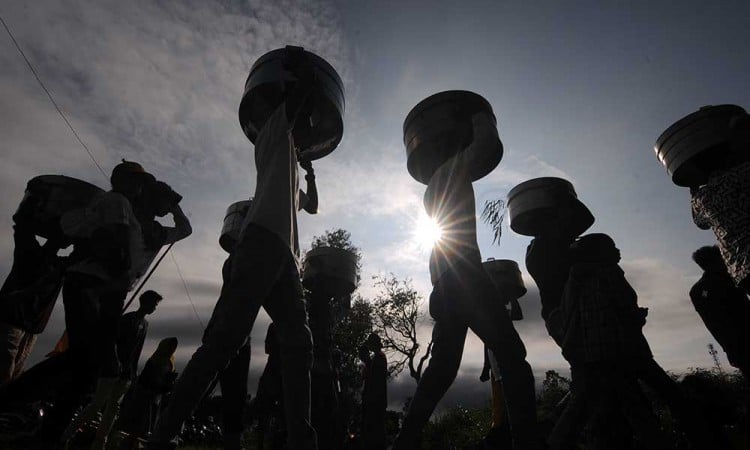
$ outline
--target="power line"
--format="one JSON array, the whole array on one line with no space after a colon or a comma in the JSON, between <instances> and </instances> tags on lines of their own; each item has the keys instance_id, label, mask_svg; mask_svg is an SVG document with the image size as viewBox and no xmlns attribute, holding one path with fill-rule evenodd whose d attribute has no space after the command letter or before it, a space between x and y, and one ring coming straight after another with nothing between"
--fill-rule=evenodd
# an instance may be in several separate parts
<instances>
[{"instance_id":1,"label":"power line","mask_svg":"<svg viewBox=\"0 0 750 450\"><path fill-rule=\"evenodd\" d=\"M13 34L4 19L0 15L0 21L5 29L17 50L24 60L40 86L44 91L60 116L71 131L77 140L87 153L91 160L108 183L109 177L99 164L91 151L83 141L80 136L65 115L53 97L51 93L46 87L35 69L15 38ZM170 255L181 279L186 293L191 304L193 310L202 328L206 329L196 309L181 271L173 253ZM172 247L171 244L159 261L159 263ZM141 286L147 281L148 277Z\"/></svg>"},{"instance_id":2,"label":"power line","mask_svg":"<svg viewBox=\"0 0 750 450\"><path fill-rule=\"evenodd\" d=\"M57 111L77 140L86 151L91 159L105 179L105 180L109 181L109 177L98 163L90 150L82 140L53 97L42 81L37 72L21 48L4 19L0 15L0 21L11 39L16 48L24 60L36 79L38 83L47 95L49 99Z\"/></svg>"},{"instance_id":3,"label":"power line","mask_svg":"<svg viewBox=\"0 0 750 450\"><path fill-rule=\"evenodd\" d=\"M196 317L198 320L202 328L205 330L205 327L198 313L194 303L191 297L185 280L173 252L170 255L173 261L178 272L179 276L181 280L187 296L194 312Z\"/></svg>"}]
</instances>

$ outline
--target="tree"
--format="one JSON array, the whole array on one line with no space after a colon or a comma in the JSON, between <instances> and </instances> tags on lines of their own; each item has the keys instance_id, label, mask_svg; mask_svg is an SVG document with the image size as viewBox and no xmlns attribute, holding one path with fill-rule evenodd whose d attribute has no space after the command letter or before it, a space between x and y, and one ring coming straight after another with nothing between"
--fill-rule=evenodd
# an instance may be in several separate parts
<instances>
[{"instance_id":1,"label":"tree","mask_svg":"<svg viewBox=\"0 0 750 450\"><path fill-rule=\"evenodd\" d=\"M432 340L427 346L423 355L419 356L420 345L417 338L417 326L425 320L425 314L419 310L423 302L421 297L413 287L409 279L399 280L392 273L389 276L375 276L375 286L380 287L380 292L372 303L373 323L375 329L382 339L385 352L391 356L389 366L389 375L395 376L408 366L410 376L416 380L420 380L425 362L429 358L432 348Z\"/></svg>"},{"instance_id":2,"label":"tree","mask_svg":"<svg viewBox=\"0 0 750 450\"><path fill-rule=\"evenodd\" d=\"M356 412L360 411L360 393L363 382L362 372L358 357L358 349L373 330L372 311L371 305L359 296L356 296L347 315L346 315L334 325L332 339L333 343L334 363L339 375L340 395L339 401L344 419L349 430L356 429L359 422Z\"/></svg>"},{"instance_id":3,"label":"tree","mask_svg":"<svg viewBox=\"0 0 750 450\"><path fill-rule=\"evenodd\" d=\"M562 411L562 407L561 403L569 392L571 383L570 379L562 376L555 370L548 370L545 374L545 378L542 383L541 391L537 395L537 403L538 419L540 423L545 424L551 428L557 420Z\"/></svg>"}]
</instances>

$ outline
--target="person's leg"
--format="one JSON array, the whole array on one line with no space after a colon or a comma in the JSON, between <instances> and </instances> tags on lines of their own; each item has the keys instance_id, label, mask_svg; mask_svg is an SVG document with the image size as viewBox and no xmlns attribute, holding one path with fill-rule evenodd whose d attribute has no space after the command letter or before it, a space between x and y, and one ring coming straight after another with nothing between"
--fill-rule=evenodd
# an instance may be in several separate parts
<instances>
[{"instance_id":1,"label":"person's leg","mask_svg":"<svg viewBox=\"0 0 750 450\"><path fill-rule=\"evenodd\" d=\"M249 342L241 348L236 357L232 359L228 367L220 374L219 381L221 387L223 415L223 437L225 450L239 450L241 446L241 438L244 427L243 419L247 394L247 384L251 353L250 343Z\"/></svg>"},{"instance_id":2,"label":"person's leg","mask_svg":"<svg viewBox=\"0 0 750 450\"><path fill-rule=\"evenodd\" d=\"M79 415L78 415L70 422L65 430L60 437L60 441L64 443L71 439L82 426L94 419L110 399L114 391L115 385L115 379L109 378L99 378L95 392L92 399Z\"/></svg>"},{"instance_id":3,"label":"person's leg","mask_svg":"<svg viewBox=\"0 0 750 450\"><path fill-rule=\"evenodd\" d=\"M433 347L430 360L427 367L423 373L411 402L400 432L393 445L393 450L409 450L417 448L419 437L436 406L453 382L459 370L467 329L467 325L460 323L460 318L456 317L455 323L448 320L436 320L432 334Z\"/></svg>"},{"instance_id":4,"label":"person's leg","mask_svg":"<svg viewBox=\"0 0 750 450\"><path fill-rule=\"evenodd\" d=\"M316 431L319 449L338 449L343 441L342 425L340 423L332 359L332 347L331 332L333 315L330 297L325 295L319 296L311 295L308 299L309 322L314 344L313 354L314 358L311 373L311 414L312 424Z\"/></svg>"},{"instance_id":5,"label":"person's leg","mask_svg":"<svg viewBox=\"0 0 750 450\"><path fill-rule=\"evenodd\" d=\"M59 392L54 406L45 417L40 434L41 448L47 447L56 442L69 423L75 411L83 402L87 394L94 388L99 377L101 366L101 355L97 353L97 341L99 337L96 333L98 326L98 296L91 289L97 287L97 281L85 277L70 275L63 288L63 301L65 308L65 320L69 341L70 366L72 370L72 380L70 385Z\"/></svg>"},{"instance_id":6,"label":"person's leg","mask_svg":"<svg viewBox=\"0 0 750 450\"><path fill-rule=\"evenodd\" d=\"M14 378L15 368L18 353L21 346L24 332L18 328L8 323L0 322L0 386L4 385L9 382Z\"/></svg>"},{"instance_id":7,"label":"person's leg","mask_svg":"<svg viewBox=\"0 0 750 450\"><path fill-rule=\"evenodd\" d=\"M0 404L4 408L10 406L23 405L49 399L62 389L67 389L70 382L72 368L70 364L70 356L67 352L50 357L31 367L9 383L0 388Z\"/></svg>"},{"instance_id":8,"label":"person's leg","mask_svg":"<svg viewBox=\"0 0 750 450\"><path fill-rule=\"evenodd\" d=\"M11 379L14 379L21 375L24 370L26 361L31 352L32 351L38 335L26 331L22 331L23 335L17 352ZM1 380L0 384L2 384Z\"/></svg>"},{"instance_id":9,"label":"person's leg","mask_svg":"<svg viewBox=\"0 0 750 450\"><path fill-rule=\"evenodd\" d=\"M636 378L628 371L614 368L609 377L612 381L607 381L608 387L614 396L621 409L623 415L630 427L634 436L645 449L661 450L668 447L666 437L661 430L658 418L654 412L652 406L644 394Z\"/></svg>"},{"instance_id":10,"label":"person's leg","mask_svg":"<svg viewBox=\"0 0 750 450\"><path fill-rule=\"evenodd\" d=\"M289 448L304 450L316 449L316 434L310 423L310 371L312 366L313 350L312 336L308 324L306 308L298 271L294 262L290 257L284 267L284 271L264 307L269 314L274 324L279 344L282 374L282 396L284 404Z\"/></svg>"},{"instance_id":11,"label":"person's leg","mask_svg":"<svg viewBox=\"0 0 750 450\"><path fill-rule=\"evenodd\" d=\"M120 407L124 396L130 385L130 381L125 379L117 379L112 387L110 395L106 402L102 416L102 419L97 431L94 442L92 443L91 450L104 450L107 439L120 412Z\"/></svg>"},{"instance_id":12,"label":"person's leg","mask_svg":"<svg viewBox=\"0 0 750 450\"><path fill-rule=\"evenodd\" d=\"M218 373L226 367L242 346L246 344L261 305L266 301L281 272L285 255L280 250L280 241L269 232L253 229L251 233L246 233L230 257L231 267L229 279L225 281L201 346L195 352L175 384L169 404L160 417L149 441L149 448L170 448L169 442L177 437L185 420L189 417Z\"/></svg>"},{"instance_id":13,"label":"person's leg","mask_svg":"<svg viewBox=\"0 0 750 450\"><path fill-rule=\"evenodd\" d=\"M550 449L555 450L572 449L576 448L576 442L582 429L590 415L590 407L592 400L592 376L584 365L575 365L571 367L571 382L568 401L562 413L555 423L554 427L547 440Z\"/></svg>"},{"instance_id":14,"label":"person's leg","mask_svg":"<svg viewBox=\"0 0 750 450\"><path fill-rule=\"evenodd\" d=\"M463 279L452 279L448 289L457 295L462 295L466 300L469 327L474 331L492 352L499 368L506 399L509 419L513 437L514 449L537 449L540 444L536 427L536 411L534 381L531 368L526 359L526 351L522 341L513 326L508 315L497 300L497 292L486 274L482 273Z\"/></svg>"}]
</instances>

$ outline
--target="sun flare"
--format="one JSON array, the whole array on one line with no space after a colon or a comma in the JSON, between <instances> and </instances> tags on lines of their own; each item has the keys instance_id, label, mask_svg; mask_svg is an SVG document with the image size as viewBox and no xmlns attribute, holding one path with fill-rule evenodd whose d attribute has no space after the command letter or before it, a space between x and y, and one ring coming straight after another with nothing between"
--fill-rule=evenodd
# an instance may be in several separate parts
<instances>
[{"instance_id":1,"label":"sun flare","mask_svg":"<svg viewBox=\"0 0 750 450\"><path fill-rule=\"evenodd\" d=\"M415 222L414 233L414 239L419 246L424 249L431 249L434 245L440 241L442 234L442 230L438 223L424 213L421 213Z\"/></svg>"}]
</instances>

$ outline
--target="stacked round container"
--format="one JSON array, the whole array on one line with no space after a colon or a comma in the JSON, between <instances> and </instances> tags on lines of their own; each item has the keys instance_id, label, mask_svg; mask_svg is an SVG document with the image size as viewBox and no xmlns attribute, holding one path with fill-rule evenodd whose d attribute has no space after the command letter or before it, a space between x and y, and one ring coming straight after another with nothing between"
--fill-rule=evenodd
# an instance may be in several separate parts
<instances>
[{"instance_id":1,"label":"stacked round container","mask_svg":"<svg viewBox=\"0 0 750 450\"><path fill-rule=\"evenodd\" d=\"M563 213L568 216L570 231L579 236L594 223L594 217L585 205L579 201L573 185L568 181L560 178L550 177L543 177L529 180L517 185L509 192L507 205L510 221L510 228L518 234L530 236L539 236L544 230L554 226Z\"/></svg>"}]
</instances>

